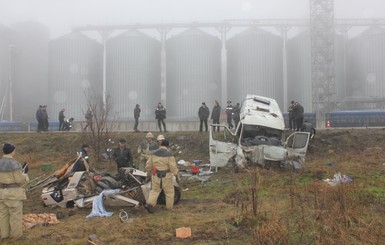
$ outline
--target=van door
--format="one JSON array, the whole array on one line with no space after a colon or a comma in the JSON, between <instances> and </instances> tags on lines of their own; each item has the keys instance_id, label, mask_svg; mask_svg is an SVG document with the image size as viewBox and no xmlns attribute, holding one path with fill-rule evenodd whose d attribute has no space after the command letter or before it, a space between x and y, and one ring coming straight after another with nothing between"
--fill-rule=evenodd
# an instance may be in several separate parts
<instances>
[{"instance_id":1,"label":"van door","mask_svg":"<svg viewBox=\"0 0 385 245\"><path fill-rule=\"evenodd\" d=\"M230 159L236 155L237 142L234 134L224 125L220 126L216 125L215 128L218 127L220 128L220 131L213 131L213 126L210 127L209 149L210 159L210 163L211 167L216 167L214 168L222 167L226 166Z\"/></svg>"},{"instance_id":2,"label":"van door","mask_svg":"<svg viewBox=\"0 0 385 245\"><path fill-rule=\"evenodd\" d=\"M288 137L286 141L286 146L288 153L288 161L292 161L292 164L294 168L298 169L303 167L305 162L305 158L307 150L310 137L310 133L308 132L295 132Z\"/></svg>"}]
</instances>

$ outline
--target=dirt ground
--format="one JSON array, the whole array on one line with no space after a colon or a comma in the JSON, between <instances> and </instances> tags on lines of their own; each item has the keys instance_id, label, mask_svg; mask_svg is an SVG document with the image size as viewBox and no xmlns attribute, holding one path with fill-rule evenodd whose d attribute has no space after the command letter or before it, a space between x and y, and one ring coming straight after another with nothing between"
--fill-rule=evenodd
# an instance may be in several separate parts
<instances>
[{"instance_id":1,"label":"dirt ground","mask_svg":"<svg viewBox=\"0 0 385 245\"><path fill-rule=\"evenodd\" d=\"M28 194L28 198L24 203L24 213L55 213L59 219L59 224L46 226L40 225L25 231L27 239L15 241L5 241L1 244L87 244L87 238L94 233L98 240L95 244L336 244L337 240L341 244L381 244L385 235L385 150L385 129L379 128L363 129L328 129L318 131L315 139L311 141L305 169L299 172L275 169L258 169L253 172L234 174L230 168L225 168L211 175L207 182L195 181L184 181L181 201L172 212L159 205L154 214L149 214L144 208L107 207L107 210L115 213L110 217L85 219L91 210L74 208L70 209L44 207L40 199L40 189ZM17 147L17 160L30 162L30 180L46 177L74 156L83 139L81 134L71 133L33 133L31 134L0 134L0 141L14 143ZM180 146L180 152L176 156L177 160L191 161L199 159L204 163L209 163L208 144L208 133L173 132L166 135L170 142ZM337 171L352 177L354 185L347 186L342 194L335 189L325 186L323 179L332 177ZM129 147L134 151L146 133L118 133L112 136L117 139L123 137L127 139ZM327 213L332 214L337 206L330 205L344 203L344 222L331 221ZM191 227L192 237L184 239L175 237L175 230L181 227ZM95 167L101 171L115 172L115 164L110 162L95 163ZM118 216L121 211L127 212L130 217L129 222L122 222ZM42 170L42 163L50 163L53 169L47 172ZM310 203L311 209L299 208L305 203ZM348 218L349 226L342 225ZM318 211L318 218L313 217ZM335 212L341 214L341 209ZM343 196L344 202L340 201Z\"/></svg>"}]
</instances>

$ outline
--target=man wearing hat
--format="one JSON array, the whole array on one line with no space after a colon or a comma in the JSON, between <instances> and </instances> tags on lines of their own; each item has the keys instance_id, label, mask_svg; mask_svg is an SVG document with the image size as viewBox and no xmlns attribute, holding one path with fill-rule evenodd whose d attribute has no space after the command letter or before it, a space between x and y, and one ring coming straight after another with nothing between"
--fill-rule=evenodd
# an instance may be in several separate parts
<instances>
[{"instance_id":1,"label":"man wearing hat","mask_svg":"<svg viewBox=\"0 0 385 245\"><path fill-rule=\"evenodd\" d=\"M140 162L138 167L140 171L145 171L145 169L146 163L149 157L154 151L158 150L159 146L158 146L157 142L154 141L154 135L150 132L148 132L145 137L145 141L144 139L138 147L137 152L139 155L140 153Z\"/></svg>"},{"instance_id":2,"label":"man wearing hat","mask_svg":"<svg viewBox=\"0 0 385 245\"><path fill-rule=\"evenodd\" d=\"M159 194L163 190L165 194L166 198L166 209L172 209L174 205L174 195L175 195L173 182L172 177L178 175L178 169L176 165L176 161L172 153L166 149L170 146L168 140L164 139L161 142L160 148L151 155L146 164L146 170L149 176L151 176L152 185L151 189L147 203L145 207L150 213L154 213L154 206L156 205Z\"/></svg>"},{"instance_id":3,"label":"man wearing hat","mask_svg":"<svg viewBox=\"0 0 385 245\"><path fill-rule=\"evenodd\" d=\"M124 138L120 138L122 139L119 139L119 147L115 148L112 156L114 160L117 164L117 169L124 167L133 167L133 159L132 154L130 149L126 147L126 141Z\"/></svg>"},{"instance_id":4,"label":"man wearing hat","mask_svg":"<svg viewBox=\"0 0 385 245\"><path fill-rule=\"evenodd\" d=\"M0 159L0 231L1 239L12 238L20 238L22 235L22 224L23 204L22 200L26 200L26 195L25 190L22 186L30 181L27 174L28 168L25 163L23 166L13 158L15 153L15 146L7 143L3 145L3 158Z\"/></svg>"}]
</instances>

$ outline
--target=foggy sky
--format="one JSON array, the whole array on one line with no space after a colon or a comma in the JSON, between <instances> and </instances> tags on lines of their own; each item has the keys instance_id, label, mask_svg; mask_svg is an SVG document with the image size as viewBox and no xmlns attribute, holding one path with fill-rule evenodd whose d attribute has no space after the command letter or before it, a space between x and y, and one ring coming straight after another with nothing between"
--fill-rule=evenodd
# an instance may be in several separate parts
<instances>
[{"instance_id":1,"label":"foggy sky","mask_svg":"<svg viewBox=\"0 0 385 245\"><path fill-rule=\"evenodd\" d=\"M278 18L309 18L309 0L0 0L0 24L8 26L21 21L37 21L49 27L53 38L70 32L72 28L78 26L144 23L154 23L220 21L227 19L255 19ZM334 0L336 18L385 18L385 0Z\"/></svg>"}]
</instances>

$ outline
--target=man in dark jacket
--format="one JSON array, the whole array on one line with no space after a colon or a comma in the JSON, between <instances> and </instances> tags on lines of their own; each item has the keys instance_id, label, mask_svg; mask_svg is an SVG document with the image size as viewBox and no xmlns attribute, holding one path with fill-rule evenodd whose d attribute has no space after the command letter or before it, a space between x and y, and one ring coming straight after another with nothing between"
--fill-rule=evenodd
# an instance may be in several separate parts
<instances>
[{"instance_id":1,"label":"man in dark jacket","mask_svg":"<svg viewBox=\"0 0 385 245\"><path fill-rule=\"evenodd\" d=\"M301 131L308 132L310 133L310 139L313 139L316 133L316 129L313 126L313 124L306 120L305 121L302 126Z\"/></svg>"},{"instance_id":2,"label":"man in dark jacket","mask_svg":"<svg viewBox=\"0 0 385 245\"><path fill-rule=\"evenodd\" d=\"M133 167L133 157L130 149L126 147L126 140L124 139L120 139L119 142L119 147L115 148L112 156L114 160L117 164L117 169L124 167Z\"/></svg>"},{"instance_id":3,"label":"man in dark jacket","mask_svg":"<svg viewBox=\"0 0 385 245\"><path fill-rule=\"evenodd\" d=\"M215 100L215 104L212 111L211 118L213 120L213 124L220 124L220 121L221 107L218 102L218 101ZM217 131L219 131L219 127L218 127L214 127L213 131L215 131L215 128L217 128Z\"/></svg>"},{"instance_id":4,"label":"man in dark jacket","mask_svg":"<svg viewBox=\"0 0 385 245\"><path fill-rule=\"evenodd\" d=\"M233 109L233 119L235 124L235 128L237 128L237 126L240 121L240 112L241 108L240 107L240 103L237 103L235 107Z\"/></svg>"},{"instance_id":5,"label":"man in dark jacket","mask_svg":"<svg viewBox=\"0 0 385 245\"><path fill-rule=\"evenodd\" d=\"M233 102L229 101L231 100L227 101L227 105L226 109L227 119L228 126L230 129L233 128L232 119L233 107L231 103Z\"/></svg>"},{"instance_id":6,"label":"man in dark jacket","mask_svg":"<svg viewBox=\"0 0 385 245\"><path fill-rule=\"evenodd\" d=\"M59 130L60 132L63 128L64 122L65 117L64 114L65 109L63 108L59 113L59 118L58 116L59 122Z\"/></svg>"},{"instance_id":7,"label":"man in dark jacket","mask_svg":"<svg viewBox=\"0 0 385 245\"><path fill-rule=\"evenodd\" d=\"M41 105L39 105L39 107L37 111L36 112L36 119L38 123L37 128L37 132L39 132L43 130L42 112L42 110L43 106Z\"/></svg>"},{"instance_id":8,"label":"man in dark jacket","mask_svg":"<svg viewBox=\"0 0 385 245\"><path fill-rule=\"evenodd\" d=\"M304 109L302 105L300 103L296 102L295 101L293 108L293 114L296 124L296 131L300 131L302 128L304 116Z\"/></svg>"},{"instance_id":9,"label":"man in dark jacket","mask_svg":"<svg viewBox=\"0 0 385 245\"><path fill-rule=\"evenodd\" d=\"M167 132L166 127L166 123L165 125L164 119L166 119L166 108L161 104L163 103L159 102L155 111L155 119L157 119L158 123L159 130L162 131L161 124L163 125L163 128L165 132Z\"/></svg>"},{"instance_id":10,"label":"man in dark jacket","mask_svg":"<svg viewBox=\"0 0 385 245\"><path fill-rule=\"evenodd\" d=\"M88 153L90 150L90 146L87 144L83 144L78 154L81 154L81 156L74 164L72 170L74 172L82 171L86 171L89 166L89 157Z\"/></svg>"},{"instance_id":11,"label":"man in dark jacket","mask_svg":"<svg viewBox=\"0 0 385 245\"><path fill-rule=\"evenodd\" d=\"M139 119L141 111L140 106L139 104L136 104L136 106L134 110L134 116L135 122L134 129L132 129L136 132L140 131L138 129Z\"/></svg>"},{"instance_id":12,"label":"man in dark jacket","mask_svg":"<svg viewBox=\"0 0 385 245\"><path fill-rule=\"evenodd\" d=\"M202 102L202 104L198 111L198 115L200 119L200 127L199 131L201 132L203 127L203 122L205 126L205 131L208 131L208 128L207 121L210 114L209 108L206 106L205 102Z\"/></svg>"},{"instance_id":13,"label":"man in dark jacket","mask_svg":"<svg viewBox=\"0 0 385 245\"><path fill-rule=\"evenodd\" d=\"M42 112L41 116L42 120L42 130L44 131L48 131L49 125L48 118L49 120L48 116L47 107L45 104L42 108Z\"/></svg>"},{"instance_id":14,"label":"man in dark jacket","mask_svg":"<svg viewBox=\"0 0 385 245\"><path fill-rule=\"evenodd\" d=\"M294 117L294 113L293 109L295 102L296 101L291 101L291 105L288 108L289 124L289 129L291 130L295 130L296 128L295 120Z\"/></svg>"}]
</instances>

